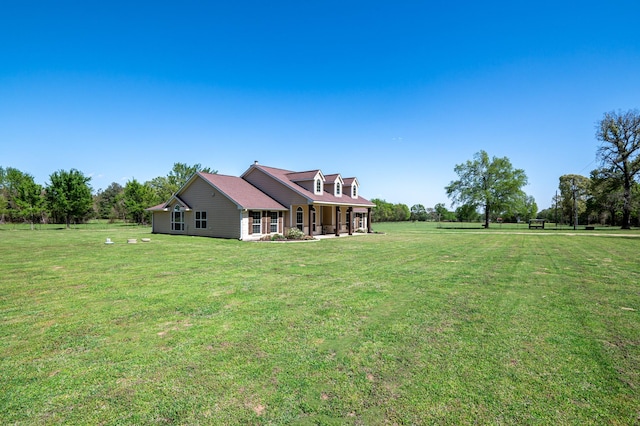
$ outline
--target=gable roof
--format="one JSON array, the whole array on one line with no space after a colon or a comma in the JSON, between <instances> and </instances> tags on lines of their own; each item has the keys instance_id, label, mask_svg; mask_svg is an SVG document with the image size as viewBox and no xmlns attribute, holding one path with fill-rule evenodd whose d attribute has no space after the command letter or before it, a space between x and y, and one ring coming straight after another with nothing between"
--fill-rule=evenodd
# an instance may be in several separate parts
<instances>
[{"instance_id":1,"label":"gable roof","mask_svg":"<svg viewBox=\"0 0 640 426\"><path fill-rule=\"evenodd\" d=\"M191 210L190 206L176 194L173 194L169 199L169 200L163 203L146 209L148 211L164 211L168 210L168 206L172 204L175 199L176 204L181 206L187 211Z\"/></svg>"},{"instance_id":2,"label":"gable roof","mask_svg":"<svg viewBox=\"0 0 640 426\"><path fill-rule=\"evenodd\" d=\"M240 209L261 210L289 210L245 180L239 177L199 172L195 173L214 188L236 204Z\"/></svg>"},{"instance_id":3,"label":"gable roof","mask_svg":"<svg viewBox=\"0 0 640 426\"><path fill-rule=\"evenodd\" d=\"M167 211L169 206L175 200L187 210L192 209L179 196L195 179L200 178L210 185L214 190L227 198L235 204L239 209L256 210L285 211L288 209L245 180L239 177L207 173L201 172L197 172L187 181L183 187L166 202L146 209L149 211Z\"/></svg>"},{"instance_id":4,"label":"gable roof","mask_svg":"<svg viewBox=\"0 0 640 426\"><path fill-rule=\"evenodd\" d=\"M330 183L334 183L337 181L344 183L344 182L340 174L338 172L337 174L333 174L327 175L325 177L327 182Z\"/></svg>"},{"instance_id":5,"label":"gable roof","mask_svg":"<svg viewBox=\"0 0 640 426\"><path fill-rule=\"evenodd\" d=\"M314 180L318 173L324 182L324 176L320 170L311 170L313 171L297 172L292 172L287 174L287 176L292 182L296 182L309 181Z\"/></svg>"},{"instance_id":6,"label":"gable roof","mask_svg":"<svg viewBox=\"0 0 640 426\"><path fill-rule=\"evenodd\" d=\"M307 199L309 203L323 204L332 204L355 205L366 207L374 207L375 204L359 196L356 199L349 196L337 197L331 192L325 191L321 194L315 194L299 185L291 179L291 175L295 178L304 173L312 173L310 172L302 172L302 173L271 167L265 166L258 164L253 164L243 175L243 177L253 169L257 169L270 176L284 185ZM324 175L327 181L333 182L338 177L342 179L338 173L331 175ZM317 170L312 172L317 173ZM296 179L299 181L302 179Z\"/></svg>"},{"instance_id":7,"label":"gable roof","mask_svg":"<svg viewBox=\"0 0 640 426\"><path fill-rule=\"evenodd\" d=\"M355 182L358 186L358 183L357 178L353 177L349 177L351 178L343 178L343 182L345 186L350 186Z\"/></svg>"}]
</instances>

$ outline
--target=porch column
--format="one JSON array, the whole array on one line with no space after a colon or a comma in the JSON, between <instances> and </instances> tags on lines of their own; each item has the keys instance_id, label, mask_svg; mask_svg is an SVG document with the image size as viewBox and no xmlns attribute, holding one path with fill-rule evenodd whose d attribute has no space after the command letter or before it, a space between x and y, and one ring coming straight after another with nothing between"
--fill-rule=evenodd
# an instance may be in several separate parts
<instances>
[{"instance_id":1,"label":"porch column","mask_svg":"<svg viewBox=\"0 0 640 426\"><path fill-rule=\"evenodd\" d=\"M368 208L367 211L367 232L370 233L372 232L371 223L371 208Z\"/></svg>"},{"instance_id":2,"label":"porch column","mask_svg":"<svg viewBox=\"0 0 640 426\"><path fill-rule=\"evenodd\" d=\"M314 207L310 205L309 208L309 230L308 234L309 236L313 236L313 222L312 222Z\"/></svg>"},{"instance_id":3,"label":"porch column","mask_svg":"<svg viewBox=\"0 0 640 426\"><path fill-rule=\"evenodd\" d=\"M353 208L351 207L350 206L347 210L348 231L348 235L353 235L353 229L352 216Z\"/></svg>"},{"instance_id":4,"label":"porch column","mask_svg":"<svg viewBox=\"0 0 640 426\"><path fill-rule=\"evenodd\" d=\"M335 236L339 236L340 235L340 231L339 229L340 225L339 221L340 211L340 207L338 206L336 206L335 231Z\"/></svg>"}]
</instances>

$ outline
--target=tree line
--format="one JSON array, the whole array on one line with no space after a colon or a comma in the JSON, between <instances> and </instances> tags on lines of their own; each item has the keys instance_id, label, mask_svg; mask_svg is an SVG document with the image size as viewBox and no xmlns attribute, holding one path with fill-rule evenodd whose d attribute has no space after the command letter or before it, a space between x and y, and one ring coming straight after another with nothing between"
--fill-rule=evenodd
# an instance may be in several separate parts
<instances>
[{"instance_id":1,"label":"tree line","mask_svg":"<svg viewBox=\"0 0 640 426\"><path fill-rule=\"evenodd\" d=\"M562 175L559 179L559 186L551 207L540 212L539 217L571 225L580 224L597 224L619 226L623 229L630 229L632 225L640 227L640 184L638 180L640 173L640 112L636 110L605 113L596 128L596 138L601 143L596 152L599 167L591 171L589 177L575 174Z\"/></svg>"},{"instance_id":2,"label":"tree line","mask_svg":"<svg viewBox=\"0 0 640 426\"><path fill-rule=\"evenodd\" d=\"M456 209L450 212L442 202L428 208L416 203L410 208L404 204L393 204L381 199L371 199L375 206L372 213L374 222L397 221L477 221L482 219L486 228L494 221L527 221L535 217L559 223L596 223L622 226L623 230L640 224L640 111L630 110L625 112L607 112L597 125L596 138L600 143L596 153L600 166L587 177L574 174L560 176L558 191L554 197L552 207L539 212L535 200L521 189L529 182L524 170L515 168L507 157L490 157L484 150L476 153L473 159L457 165L453 169L459 177L444 188ZM167 200L197 171L216 173L206 166L175 163L168 175L157 177L148 182L128 181L124 187L114 182L105 189L93 194L88 177L78 170L60 170L52 173L46 186L37 185L31 175L11 167L0 167L0 223L24 221L31 223L63 223L67 226L94 218L118 220L144 224L151 218L147 208Z\"/></svg>"},{"instance_id":3,"label":"tree line","mask_svg":"<svg viewBox=\"0 0 640 426\"><path fill-rule=\"evenodd\" d=\"M371 200L375 205L372 212L372 218L373 222L421 221L475 221L479 219L480 215L475 210L475 208L469 208L469 206L462 206L453 211L449 211L446 207L444 203L439 203L432 207L426 207L421 204L415 204L410 208L405 204L400 203L396 204L390 203L383 199L376 198Z\"/></svg>"},{"instance_id":4,"label":"tree line","mask_svg":"<svg viewBox=\"0 0 640 426\"><path fill-rule=\"evenodd\" d=\"M402 204L394 205L378 199L371 200L376 204L373 214L373 221L433 220L479 221L480 211L486 228L494 221L527 221L533 218L546 219L555 223L584 224L595 223L621 226L622 229L630 229L631 225L640 226L640 184L638 180L640 173L640 112L636 110L605 113L596 126L596 138L600 143L596 153L599 167L591 172L590 177L573 174L560 176L558 190L553 199L552 207L539 212L534 198L526 194L522 189L528 182L525 170L514 168L507 157L490 157L483 149L475 154L473 159L455 166L454 170L459 177L444 188L456 208L455 212L449 212L442 203L426 210L420 203L410 208Z\"/></svg>"},{"instance_id":5,"label":"tree line","mask_svg":"<svg viewBox=\"0 0 640 426\"><path fill-rule=\"evenodd\" d=\"M100 189L94 194L90 184L91 179L76 169L56 171L49 176L49 180L45 186L36 183L32 175L11 167L0 167L0 223L11 222L28 222L33 227L37 223L56 223L65 224L67 228L73 223L82 223L94 218L114 220L143 224L150 220L150 214L146 209L167 200L196 172L218 173L213 170L200 164L190 165L183 163L174 163L172 170L165 176L157 177L147 182L142 183L133 178L123 186L114 182L104 190Z\"/></svg>"}]
</instances>

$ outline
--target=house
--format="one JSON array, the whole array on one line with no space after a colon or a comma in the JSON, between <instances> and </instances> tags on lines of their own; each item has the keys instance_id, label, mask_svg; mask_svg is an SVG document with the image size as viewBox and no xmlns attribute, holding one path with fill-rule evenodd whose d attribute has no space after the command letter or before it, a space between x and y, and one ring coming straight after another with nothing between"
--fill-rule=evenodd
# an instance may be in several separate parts
<instances>
[{"instance_id":1,"label":"house","mask_svg":"<svg viewBox=\"0 0 640 426\"><path fill-rule=\"evenodd\" d=\"M256 162L239 177L197 172L166 202L148 209L152 214L152 233L204 236L245 240L256 240L268 234L284 234L294 226L310 236L328 234L337 235L359 231L371 232L371 210L375 205L359 195L359 182L355 177L344 178L339 174L324 175L321 170L298 172L264 166Z\"/></svg>"}]
</instances>

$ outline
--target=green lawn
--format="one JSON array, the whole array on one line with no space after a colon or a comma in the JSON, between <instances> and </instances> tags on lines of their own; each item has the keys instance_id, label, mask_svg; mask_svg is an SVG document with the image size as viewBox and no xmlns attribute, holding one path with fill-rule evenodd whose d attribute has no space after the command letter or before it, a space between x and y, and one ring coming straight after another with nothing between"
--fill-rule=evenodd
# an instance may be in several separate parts
<instances>
[{"instance_id":1,"label":"green lawn","mask_svg":"<svg viewBox=\"0 0 640 426\"><path fill-rule=\"evenodd\" d=\"M640 231L614 236L603 230L571 232L518 229L449 229L426 223L376 224L376 234L298 243L257 243L151 234L148 227L90 225L68 230L47 227L34 231L10 225L0 226L0 424L323 424L626 424L640 423ZM127 238L138 238L138 244L126 244ZM110 237L116 244L103 244Z\"/></svg>"}]
</instances>

